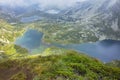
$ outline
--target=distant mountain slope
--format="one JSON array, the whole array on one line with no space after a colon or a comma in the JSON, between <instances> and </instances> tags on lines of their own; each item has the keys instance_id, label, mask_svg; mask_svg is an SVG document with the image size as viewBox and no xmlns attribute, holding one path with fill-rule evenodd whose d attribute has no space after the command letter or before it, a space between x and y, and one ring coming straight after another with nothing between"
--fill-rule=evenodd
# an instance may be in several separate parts
<instances>
[{"instance_id":1,"label":"distant mountain slope","mask_svg":"<svg viewBox=\"0 0 120 80\"><path fill-rule=\"evenodd\" d=\"M74 43L91 42L99 40L110 39L116 40L120 40L120 6L120 1L118 0L87 0L83 2L78 2L74 5L72 7L62 10L57 14L51 14L53 15L46 13L40 14L42 13L36 13L40 16L44 16L47 20L46 22L49 24L48 22L50 22L50 24L58 23L59 24L60 22L61 28L55 33L54 31L54 34L57 34L51 36L58 40L58 42L64 42L64 38L66 41L67 42ZM65 30L61 29L64 28L65 25L66 27L66 29ZM58 34L59 31L65 33L60 33ZM33 12L33 14L37 14L35 13ZM56 28L57 26L53 27ZM50 31L48 30L47 30L45 31ZM59 38L57 37L60 36ZM51 32L50 34L52 34ZM71 33L73 34L70 34Z\"/></svg>"},{"instance_id":2,"label":"distant mountain slope","mask_svg":"<svg viewBox=\"0 0 120 80\"><path fill-rule=\"evenodd\" d=\"M64 9L60 9L62 10L52 7L53 8L48 8L42 11L38 5L39 4L32 5L28 7L22 8L17 7L13 9L7 7L7 8L2 6L3 10L1 16L5 19L6 19L10 22L24 23L28 23L28 24L32 22L35 27L40 29L44 31L41 32L47 32L47 33L44 37L50 38L49 39L48 41L52 42L67 43L76 43L91 42L107 39L120 40L120 1L118 0L87 0L83 2L78 2L72 6L68 8ZM54 12L54 11L58 11L58 13L54 14L55 13L51 13L51 11ZM41 26L42 25L49 27L49 29L45 27ZM57 29L58 27L59 29L59 30ZM9 15L7 16L4 15ZM37 22L38 24L35 23ZM6 11L7 9L7 13ZM49 35L48 33L49 31ZM47 29L44 29L45 28ZM52 34L54 35L51 35Z\"/></svg>"},{"instance_id":3,"label":"distant mountain slope","mask_svg":"<svg viewBox=\"0 0 120 80\"><path fill-rule=\"evenodd\" d=\"M120 32L120 1L118 0L88 0L82 3L78 3L69 9L64 11L63 18L66 18L67 20L66 16L68 17L68 21L70 19L75 22L79 24L83 24L84 28L89 28L89 30L97 30L95 31L94 31L96 35L96 37L102 38L105 39L115 39L120 40L120 34L119 36Z\"/></svg>"}]
</instances>

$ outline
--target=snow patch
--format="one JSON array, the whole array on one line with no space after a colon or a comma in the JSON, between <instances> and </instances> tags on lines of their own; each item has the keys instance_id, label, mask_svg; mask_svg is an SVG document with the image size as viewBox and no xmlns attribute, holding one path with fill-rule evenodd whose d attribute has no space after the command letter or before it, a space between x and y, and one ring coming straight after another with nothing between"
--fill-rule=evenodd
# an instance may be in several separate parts
<instances>
[{"instance_id":1,"label":"snow patch","mask_svg":"<svg viewBox=\"0 0 120 80\"><path fill-rule=\"evenodd\" d=\"M118 0L111 0L108 6L108 8L114 5L117 1Z\"/></svg>"},{"instance_id":2,"label":"snow patch","mask_svg":"<svg viewBox=\"0 0 120 80\"><path fill-rule=\"evenodd\" d=\"M46 13L53 14L57 14L61 11L55 10L49 10L47 11L46 12Z\"/></svg>"},{"instance_id":3,"label":"snow patch","mask_svg":"<svg viewBox=\"0 0 120 80\"><path fill-rule=\"evenodd\" d=\"M114 31L118 31L119 30L118 23L118 19L116 19L116 20L112 22L112 26L111 27Z\"/></svg>"}]
</instances>

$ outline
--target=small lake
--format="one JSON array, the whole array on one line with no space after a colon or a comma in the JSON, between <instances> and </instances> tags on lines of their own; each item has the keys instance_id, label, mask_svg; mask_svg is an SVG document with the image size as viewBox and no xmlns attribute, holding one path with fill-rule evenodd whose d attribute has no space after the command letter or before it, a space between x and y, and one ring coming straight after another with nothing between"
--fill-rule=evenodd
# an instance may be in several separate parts
<instances>
[{"instance_id":1,"label":"small lake","mask_svg":"<svg viewBox=\"0 0 120 80\"><path fill-rule=\"evenodd\" d=\"M43 34L44 33L40 33L40 32L36 30L31 30L31 29L27 31L26 31L23 36L20 37L16 39L16 40L15 44L19 45L29 50L31 50L39 47L40 45L41 47L41 42Z\"/></svg>"},{"instance_id":2,"label":"small lake","mask_svg":"<svg viewBox=\"0 0 120 80\"><path fill-rule=\"evenodd\" d=\"M36 16L29 16L31 17L27 17L21 18L21 20L20 21L24 23L32 22L38 20L42 19L42 17Z\"/></svg>"},{"instance_id":3,"label":"small lake","mask_svg":"<svg viewBox=\"0 0 120 80\"><path fill-rule=\"evenodd\" d=\"M44 50L44 48L51 47L49 46L54 46L63 48L75 50L79 52L82 52L92 57L94 57L104 62L108 62L114 60L120 60L120 41L112 40L107 40L99 41L94 43L90 43L76 44L70 44L66 45L58 44L53 43L49 45L47 45L43 43L42 42L43 33L40 32L36 30L29 30L25 32L23 36L18 38L15 43L16 44L28 49L30 52L34 51L32 52L36 51L36 52Z\"/></svg>"}]
</instances>

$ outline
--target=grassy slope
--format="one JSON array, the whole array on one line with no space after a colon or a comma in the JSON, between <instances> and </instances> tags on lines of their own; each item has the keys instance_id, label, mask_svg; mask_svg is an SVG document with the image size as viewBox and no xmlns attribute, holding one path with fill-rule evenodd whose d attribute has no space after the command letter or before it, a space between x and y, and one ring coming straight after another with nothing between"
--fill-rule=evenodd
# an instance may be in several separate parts
<instances>
[{"instance_id":1,"label":"grassy slope","mask_svg":"<svg viewBox=\"0 0 120 80\"><path fill-rule=\"evenodd\" d=\"M14 42L16 38L23 34L25 30L23 29L24 30L19 29L15 29L17 28L13 26L5 21L1 19L0 20L0 57L5 55L5 54L9 55L7 54L11 55L15 53L16 53L16 49L14 48L18 47L14 45Z\"/></svg>"},{"instance_id":2,"label":"grassy slope","mask_svg":"<svg viewBox=\"0 0 120 80\"><path fill-rule=\"evenodd\" d=\"M34 55L30 56L30 55L22 57L18 57L2 60L0 60L0 80L120 80L120 76L119 78L120 72L120 68L107 66L101 62L96 59L92 58L89 57L83 54L78 53L74 51L69 50L65 50L56 48L49 48L43 53L44 55ZM53 51L55 50L57 54L57 50L58 50L58 54L56 55L51 53L56 53ZM46 57L45 55L46 53L47 55ZM50 53L48 56L49 51ZM60 51L61 50L63 51Z\"/></svg>"},{"instance_id":3,"label":"grassy slope","mask_svg":"<svg viewBox=\"0 0 120 80\"><path fill-rule=\"evenodd\" d=\"M109 66L113 66L114 67L115 66L120 67L120 60L113 60L113 61L106 64Z\"/></svg>"},{"instance_id":4,"label":"grassy slope","mask_svg":"<svg viewBox=\"0 0 120 80\"><path fill-rule=\"evenodd\" d=\"M94 42L98 40L99 39L95 36L94 31L90 31L90 29L84 28L83 25L71 23L64 22L66 23L55 22L37 21L36 22L30 23L25 23L21 24L21 23L14 25L17 26L23 27L27 26L25 27L30 28L38 30L43 33L44 33L43 39L45 42L52 43L57 43L66 44L75 43L73 44L77 43L90 42L90 41Z\"/></svg>"},{"instance_id":5,"label":"grassy slope","mask_svg":"<svg viewBox=\"0 0 120 80\"><path fill-rule=\"evenodd\" d=\"M15 45L12 43L16 38L18 36L24 31L20 30L17 30L12 26L9 24L1 20L0 21L0 39L2 40L0 43L0 51L5 51L1 53L0 54L0 80L96 80L100 79L105 80L119 80L120 70L120 68L115 67L111 67L107 66L96 59L88 57L88 56L81 54L78 53L74 51L72 51L56 48L49 48L45 50L42 55L29 55L25 53L28 53L26 49L22 48L19 46ZM6 42L8 42L10 43L6 43ZM13 36L14 34L14 38ZM4 42L5 41L5 44Z\"/></svg>"},{"instance_id":6,"label":"grassy slope","mask_svg":"<svg viewBox=\"0 0 120 80\"><path fill-rule=\"evenodd\" d=\"M1 19L0 20L0 43L5 42L3 43L8 43L13 42L16 38L17 37L22 34L23 31L21 30L22 31L15 29L15 27L5 21Z\"/></svg>"}]
</instances>

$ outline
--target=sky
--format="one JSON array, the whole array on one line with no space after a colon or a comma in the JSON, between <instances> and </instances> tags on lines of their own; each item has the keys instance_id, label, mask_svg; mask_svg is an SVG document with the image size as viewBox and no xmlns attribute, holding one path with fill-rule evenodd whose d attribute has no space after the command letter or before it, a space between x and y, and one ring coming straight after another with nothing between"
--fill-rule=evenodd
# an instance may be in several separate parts
<instances>
[{"instance_id":1,"label":"sky","mask_svg":"<svg viewBox=\"0 0 120 80\"><path fill-rule=\"evenodd\" d=\"M63 8L68 7L72 5L76 2L82 2L86 0L0 0L0 5L8 5L12 7L17 7L15 6L24 7L22 6L26 7L24 6L29 6L33 4L39 4L41 8L42 7L43 8L48 7L52 7L50 6L54 7Z\"/></svg>"}]
</instances>

